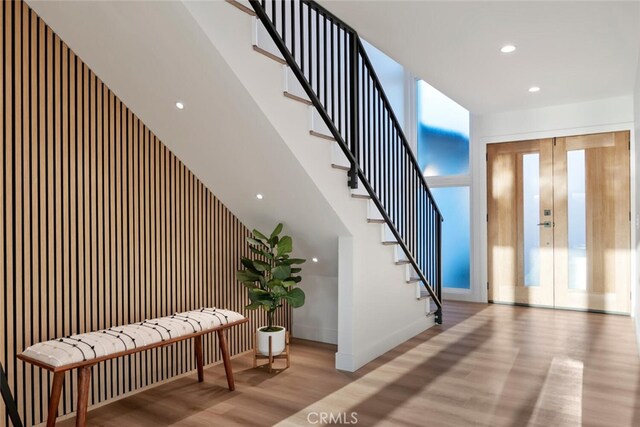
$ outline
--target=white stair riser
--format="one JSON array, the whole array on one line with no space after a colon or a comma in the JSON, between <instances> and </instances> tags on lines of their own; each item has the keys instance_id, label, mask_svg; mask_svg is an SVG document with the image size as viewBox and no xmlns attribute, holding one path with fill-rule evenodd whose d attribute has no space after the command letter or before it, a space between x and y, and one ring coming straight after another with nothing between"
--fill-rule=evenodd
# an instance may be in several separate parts
<instances>
[{"instance_id":1,"label":"white stair riser","mask_svg":"<svg viewBox=\"0 0 640 427\"><path fill-rule=\"evenodd\" d=\"M395 251L395 261L398 262L402 262L410 260L408 258L400 246L401 245L395 245L394 249Z\"/></svg>"},{"instance_id":2,"label":"white stair riser","mask_svg":"<svg viewBox=\"0 0 640 427\"><path fill-rule=\"evenodd\" d=\"M358 185L356 189L351 189L351 194L355 196L369 197L369 194L359 178L358 179Z\"/></svg>"},{"instance_id":3,"label":"white stair riser","mask_svg":"<svg viewBox=\"0 0 640 427\"><path fill-rule=\"evenodd\" d=\"M309 106L310 116L310 123L309 127L312 134L327 139L334 140L333 136L328 127L314 106Z\"/></svg>"},{"instance_id":4,"label":"white stair riser","mask_svg":"<svg viewBox=\"0 0 640 427\"><path fill-rule=\"evenodd\" d=\"M278 59L282 62L285 62L283 57L273 40L259 19L254 17L252 28L253 33L252 35L253 45L256 50Z\"/></svg>"},{"instance_id":5,"label":"white stair riser","mask_svg":"<svg viewBox=\"0 0 640 427\"><path fill-rule=\"evenodd\" d=\"M397 242L395 237L390 229L387 224L383 224L381 227L382 233L381 240L386 243L393 242Z\"/></svg>"},{"instance_id":6,"label":"white stair riser","mask_svg":"<svg viewBox=\"0 0 640 427\"><path fill-rule=\"evenodd\" d=\"M367 211L368 213L368 219L373 220L384 220L383 216L382 215L372 200L371 199L368 203Z\"/></svg>"},{"instance_id":7,"label":"white stair riser","mask_svg":"<svg viewBox=\"0 0 640 427\"><path fill-rule=\"evenodd\" d=\"M294 99L310 104L310 100L299 81L289 66L283 65L284 87L284 93L288 96Z\"/></svg>"},{"instance_id":8,"label":"white stair riser","mask_svg":"<svg viewBox=\"0 0 640 427\"><path fill-rule=\"evenodd\" d=\"M337 168L344 169L350 169L350 163L347 157L342 150L337 142L332 145L332 165Z\"/></svg>"},{"instance_id":9,"label":"white stair riser","mask_svg":"<svg viewBox=\"0 0 640 427\"><path fill-rule=\"evenodd\" d=\"M411 266L410 264L406 266L406 272L405 270L406 280L408 281L412 280L418 277L418 276L415 270L412 265Z\"/></svg>"}]
</instances>

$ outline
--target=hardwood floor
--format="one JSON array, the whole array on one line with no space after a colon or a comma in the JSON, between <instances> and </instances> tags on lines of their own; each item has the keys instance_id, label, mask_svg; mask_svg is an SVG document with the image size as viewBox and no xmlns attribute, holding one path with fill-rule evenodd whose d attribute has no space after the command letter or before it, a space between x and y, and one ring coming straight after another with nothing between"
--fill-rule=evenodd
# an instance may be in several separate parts
<instances>
[{"instance_id":1,"label":"hardwood floor","mask_svg":"<svg viewBox=\"0 0 640 427\"><path fill-rule=\"evenodd\" d=\"M331 413L344 423L358 421L356 425L441 426L640 426L640 365L632 322L629 317L533 308L448 302L443 324L425 332L387 353L354 374L334 370L334 346L294 340L292 347L292 367L288 370L271 375L262 369L252 369L250 354L233 360L237 388L233 393L226 389L223 366L219 365L205 370L205 382L198 384L196 373L91 411L88 416L89 425L112 426L266 426L278 424L285 426L318 425L322 412ZM74 425L71 419L62 422L63 427Z\"/></svg>"}]
</instances>

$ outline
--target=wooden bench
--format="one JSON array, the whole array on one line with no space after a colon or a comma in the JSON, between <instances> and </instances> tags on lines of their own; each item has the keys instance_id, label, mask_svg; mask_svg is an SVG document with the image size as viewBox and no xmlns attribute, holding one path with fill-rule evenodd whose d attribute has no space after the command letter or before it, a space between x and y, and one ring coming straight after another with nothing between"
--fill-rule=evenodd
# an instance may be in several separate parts
<instances>
[{"instance_id":1,"label":"wooden bench","mask_svg":"<svg viewBox=\"0 0 640 427\"><path fill-rule=\"evenodd\" d=\"M233 391L235 388L225 332L230 327L250 321L237 312L212 308L203 308L198 310L175 314L170 316L83 334L73 335L33 345L17 356L20 359L54 373L48 408L47 427L54 426L56 419L65 372L74 369L78 369L77 382L77 403L76 426L85 426L92 367L100 362L168 345L188 339L194 339L195 356L199 383L203 381L203 356L202 335L217 332L220 351L224 365L229 390Z\"/></svg>"}]
</instances>

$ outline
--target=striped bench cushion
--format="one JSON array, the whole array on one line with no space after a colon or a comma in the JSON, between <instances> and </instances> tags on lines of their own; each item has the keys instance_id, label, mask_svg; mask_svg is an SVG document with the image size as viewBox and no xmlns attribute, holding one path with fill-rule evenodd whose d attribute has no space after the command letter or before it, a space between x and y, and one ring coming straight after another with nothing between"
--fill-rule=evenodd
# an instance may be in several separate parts
<instances>
[{"instance_id":1,"label":"striped bench cushion","mask_svg":"<svg viewBox=\"0 0 640 427\"><path fill-rule=\"evenodd\" d=\"M214 308L204 308L180 313L169 316L111 328L98 331L74 335L43 342L33 345L24 350L23 355L56 368L144 347L180 337L214 329L244 319L243 315L233 311Z\"/></svg>"}]
</instances>

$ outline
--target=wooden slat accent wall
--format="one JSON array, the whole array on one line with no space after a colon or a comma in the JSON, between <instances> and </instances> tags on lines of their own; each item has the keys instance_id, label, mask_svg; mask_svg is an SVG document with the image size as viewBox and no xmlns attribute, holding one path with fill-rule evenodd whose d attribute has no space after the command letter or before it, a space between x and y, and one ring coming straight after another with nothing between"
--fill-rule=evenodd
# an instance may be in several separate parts
<instances>
[{"instance_id":1,"label":"wooden slat accent wall","mask_svg":"<svg viewBox=\"0 0 640 427\"><path fill-rule=\"evenodd\" d=\"M27 426L44 420L51 376L16 359L15 355L32 343L207 306L216 306L244 312L246 292L234 279L240 256L250 254L244 239L250 232L153 134L25 3L3 1L0 37L2 75L0 117L3 145L0 162L0 277L4 283L0 291L0 361L5 368L22 417ZM102 402L194 369L193 350L189 341L168 347L100 364L93 369L91 404ZM251 349L252 330L262 321L260 313L250 312L253 321L229 332L230 351L235 354ZM65 383L59 414L74 412L75 376L73 372ZM209 335L205 339L205 364L218 361L217 342ZM290 328L290 310L283 310L277 322ZM0 423L9 424L5 406L0 402Z\"/></svg>"}]
</instances>

